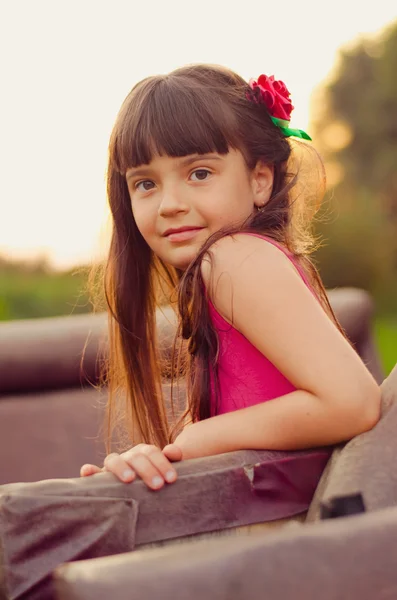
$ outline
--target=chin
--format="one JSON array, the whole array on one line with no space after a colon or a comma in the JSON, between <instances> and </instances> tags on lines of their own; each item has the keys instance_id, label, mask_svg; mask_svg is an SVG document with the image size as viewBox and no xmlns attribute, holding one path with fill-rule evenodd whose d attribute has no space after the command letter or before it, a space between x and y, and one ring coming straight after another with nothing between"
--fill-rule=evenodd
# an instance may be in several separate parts
<instances>
[{"instance_id":1,"label":"chin","mask_svg":"<svg viewBox=\"0 0 397 600\"><path fill-rule=\"evenodd\" d=\"M187 261L173 262L172 265L173 267L181 271L185 271L188 268L194 257L189 261Z\"/></svg>"},{"instance_id":2,"label":"chin","mask_svg":"<svg viewBox=\"0 0 397 600\"><path fill-rule=\"evenodd\" d=\"M176 245L172 248L166 246L158 247L156 252L155 247L153 250L165 263L179 270L185 271L193 260L196 258L205 240L198 240L191 241L187 243L183 243L176 247Z\"/></svg>"},{"instance_id":3,"label":"chin","mask_svg":"<svg viewBox=\"0 0 397 600\"><path fill-rule=\"evenodd\" d=\"M183 256L178 257L172 256L174 257L168 257L168 261L166 258L165 262L169 264L175 268L180 270L185 271L193 260L197 257L198 251L195 252L187 253Z\"/></svg>"}]
</instances>

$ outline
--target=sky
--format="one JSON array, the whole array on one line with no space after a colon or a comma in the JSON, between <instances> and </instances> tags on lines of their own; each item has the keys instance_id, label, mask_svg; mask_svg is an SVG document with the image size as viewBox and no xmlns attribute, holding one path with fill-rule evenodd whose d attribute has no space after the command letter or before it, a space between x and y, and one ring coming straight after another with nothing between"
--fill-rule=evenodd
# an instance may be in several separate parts
<instances>
[{"instance_id":1,"label":"sky","mask_svg":"<svg viewBox=\"0 0 397 600\"><path fill-rule=\"evenodd\" d=\"M233 69L247 79L266 73L284 81L291 92L294 109L291 125L308 130L313 93L335 72L340 50L356 42L360 37L378 35L384 27L397 19L397 9L390 0L364 4L335 0L327 4L312 0L269 2L265 0L201 0L197 3L186 0L0 0L0 254L19 259L46 256L56 268L66 268L95 260L106 252L106 232L108 228L105 181L108 139L119 108L133 85L146 76L168 72L184 64L206 62L221 64Z\"/></svg>"}]
</instances>

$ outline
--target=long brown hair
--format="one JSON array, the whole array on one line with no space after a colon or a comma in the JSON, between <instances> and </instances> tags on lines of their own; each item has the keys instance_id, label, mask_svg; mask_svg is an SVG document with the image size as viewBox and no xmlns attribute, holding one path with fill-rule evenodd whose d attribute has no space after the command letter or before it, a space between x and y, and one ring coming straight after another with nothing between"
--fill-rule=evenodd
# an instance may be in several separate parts
<instances>
[{"instance_id":1,"label":"long brown hair","mask_svg":"<svg viewBox=\"0 0 397 600\"><path fill-rule=\"evenodd\" d=\"M203 290L200 266L211 245L221 237L238 231L255 232L268 236L287 247L302 264L327 311L333 315L319 276L309 257L314 245L310 224L324 189L324 175L321 162L313 149L305 144L291 144L272 122L264 105L256 102L251 89L241 77L226 68L209 65L193 65L178 69L169 74L147 78L134 87L122 105L110 138L107 189L113 221L113 229L105 276L105 287L109 318L109 355L107 373L109 388L108 413L109 435L115 424L121 420L128 426L129 443L144 441L163 447L172 438L162 394L161 373L157 343L155 315L160 293L171 302L172 293L178 292L177 311L180 317L179 335L187 340L188 413L193 421L210 417L210 381L212 373L216 385L217 338L209 316ZM134 220L125 175L128 168L149 163L155 154L177 157L212 152L226 154L230 148L241 150L248 167L252 169L260 161L274 166L274 183L271 197L264 210L256 211L241 228L218 231L208 239L197 257L183 274L161 262L153 253L141 235ZM180 361L172 370L173 374L180 371ZM313 156L318 166L313 170Z\"/></svg>"}]
</instances>

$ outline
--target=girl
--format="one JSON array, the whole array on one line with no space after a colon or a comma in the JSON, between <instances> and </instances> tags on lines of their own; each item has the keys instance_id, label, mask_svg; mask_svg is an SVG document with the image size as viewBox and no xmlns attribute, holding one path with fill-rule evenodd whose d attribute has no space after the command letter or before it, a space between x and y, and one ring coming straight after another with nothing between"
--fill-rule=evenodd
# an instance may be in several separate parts
<instances>
[{"instance_id":1,"label":"girl","mask_svg":"<svg viewBox=\"0 0 397 600\"><path fill-rule=\"evenodd\" d=\"M103 468L85 464L81 470L82 477L107 469L127 483L139 475L152 490L177 479L171 462L243 449L293 450L336 444L374 427L380 415L380 389L336 323L318 273L308 257L312 244L308 214L311 170L304 169L304 159L295 168L297 150L308 151L309 145L298 141L294 151L288 137L310 138L304 132L288 128L292 106L288 90L282 82L263 75L248 83L231 71L211 65L184 66L168 75L147 78L134 87L122 106L111 136L108 175L108 194L114 225L104 284L110 317L109 414L111 425L120 415L121 398L127 399L121 416L129 426L130 442L143 441L124 453L107 455ZM155 309L168 284L168 302L177 290L180 336L188 342L180 347L187 357L187 370L183 370L183 361L173 362L172 376L186 375L188 405L179 434L175 438L170 429L163 400L155 332Z\"/></svg>"}]
</instances>

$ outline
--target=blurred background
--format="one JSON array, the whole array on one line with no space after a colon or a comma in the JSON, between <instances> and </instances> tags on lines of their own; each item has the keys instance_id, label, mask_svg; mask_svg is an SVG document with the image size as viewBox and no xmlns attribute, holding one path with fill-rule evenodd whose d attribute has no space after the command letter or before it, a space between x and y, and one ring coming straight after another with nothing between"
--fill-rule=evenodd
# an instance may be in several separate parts
<instances>
[{"instance_id":1,"label":"blurred background","mask_svg":"<svg viewBox=\"0 0 397 600\"><path fill-rule=\"evenodd\" d=\"M376 304L375 334L387 374L397 360L397 8L388 0L359 6L340 0L321 5L313 0L275 4L263 0L232 4L224 0L150 2L85 0L0 0L1 95L0 102L0 321L90 312L92 308L86 290L88 267L105 257L109 235L105 183L108 138L119 107L132 86L145 76L168 71L190 62L209 62L227 65L248 79L265 73L287 82L295 108L291 125L308 131L325 162L329 185L317 228L324 241L316 257L326 287L356 286L371 292Z\"/></svg>"}]
</instances>

